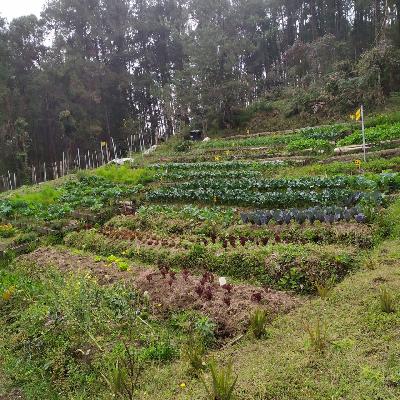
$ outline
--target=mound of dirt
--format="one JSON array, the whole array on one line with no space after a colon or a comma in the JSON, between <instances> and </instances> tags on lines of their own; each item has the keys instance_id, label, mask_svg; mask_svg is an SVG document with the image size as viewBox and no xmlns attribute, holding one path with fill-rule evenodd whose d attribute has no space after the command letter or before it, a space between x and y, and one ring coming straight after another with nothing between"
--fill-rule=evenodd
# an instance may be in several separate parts
<instances>
[{"instance_id":1,"label":"mound of dirt","mask_svg":"<svg viewBox=\"0 0 400 400\"><path fill-rule=\"evenodd\" d=\"M65 272L83 271L88 272L98 279L99 284L111 284L119 280L123 280L131 284L135 289L149 297L150 303L156 312L162 313L175 310L196 310L208 316L216 322L219 336L225 337L230 336L244 330L251 312L258 308L265 309L271 319L277 314L287 312L300 303L298 298L287 293L245 284L229 284L221 285L217 276L207 272L202 276L196 276L185 270L178 272L138 267L132 267L127 271L122 271L103 261L96 262L90 255L77 254L66 249L49 247L44 247L20 258L42 266L54 266Z\"/></svg>"}]
</instances>

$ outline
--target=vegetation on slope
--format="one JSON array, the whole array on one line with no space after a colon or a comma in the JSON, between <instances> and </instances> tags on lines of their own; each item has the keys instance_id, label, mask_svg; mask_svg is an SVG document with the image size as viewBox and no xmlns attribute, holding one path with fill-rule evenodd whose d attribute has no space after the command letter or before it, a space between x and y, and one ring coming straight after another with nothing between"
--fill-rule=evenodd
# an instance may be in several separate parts
<instances>
[{"instance_id":1,"label":"vegetation on slope","mask_svg":"<svg viewBox=\"0 0 400 400\"><path fill-rule=\"evenodd\" d=\"M311 155L306 166L292 161L264 161L247 152L243 160L234 160L243 150L232 146L229 161L205 148L206 162L162 162L156 154L139 160L133 166L107 166L58 183L11 192L0 200L0 293L0 395L21 395L28 399L57 398L186 399L229 399L276 399L374 398L391 399L399 396L397 329L400 308L397 294L400 284L395 271L400 262L399 243L398 157L384 159L377 156L359 166L350 161L334 161L324 153ZM339 140L352 131L337 125L288 134L277 133L277 137L304 135L302 139ZM153 193L168 193L169 204L157 204ZM266 210L256 192L275 199ZM203 197L210 191L219 191L219 198ZM186 152L189 157L198 155L196 145ZM229 196L229 206L215 205ZM14 252L30 253L14 260ZM251 197L252 207L242 207ZM219 139L223 145L233 139ZM172 156L180 151L168 149Z\"/></svg>"}]
</instances>

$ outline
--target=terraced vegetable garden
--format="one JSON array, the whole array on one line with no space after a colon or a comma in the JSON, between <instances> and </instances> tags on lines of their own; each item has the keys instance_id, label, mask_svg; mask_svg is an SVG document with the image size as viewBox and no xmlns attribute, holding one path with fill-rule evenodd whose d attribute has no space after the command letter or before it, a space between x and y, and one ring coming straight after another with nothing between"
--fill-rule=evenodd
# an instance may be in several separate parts
<instances>
[{"instance_id":1,"label":"terraced vegetable garden","mask_svg":"<svg viewBox=\"0 0 400 400\"><path fill-rule=\"evenodd\" d=\"M356 301L349 292L339 301L348 280L378 268L384 253L376 253L388 237L398 241L400 175L398 157L372 159L358 167L352 161L328 160L335 144L355 143L358 133L353 125L342 124L253 137L219 139L192 145L187 157L193 157L193 162L165 162L163 149L124 167L110 166L72 176L65 180L7 193L0 198L0 249L2 253L0 275L0 374L5 376L5 387L16 390L29 399L77 398L203 399L206 392L203 384L212 385L209 375L210 370L232 379L224 365L230 357L234 360L233 369L238 377L234 393L238 399L285 398L286 377L298 386L298 399L326 399L326 388L317 388L311 396L295 369L301 355L309 360L306 373L313 382L330 364L323 361L343 355L343 365L335 364L337 379L345 379L356 339L340 336L346 329L345 325L328 341L323 311L313 326L309 320L301 326L295 321L318 305L328 310L336 307L339 316L344 303ZM246 355L266 347L277 364L277 372L263 378L274 382L273 386L252 380ZM399 394L399 384L386 385L389 377L365 379L362 370L358 384L360 396L328 398L370 398L376 389L393 399ZM392 324L399 321L397 296L391 295L390 282L377 280L371 283L377 300L392 297L393 313L373 309L380 323L390 317ZM286 368L279 363L272 347L277 335L296 325L292 335L299 343L293 344L287 336ZM368 136L375 144L397 138L397 124L368 127ZM298 153L300 159L260 159L242 148L270 146L271 154ZM371 354L357 354L365 364ZM224 156L216 156L213 149L228 151ZM207 161L198 161L199 154L207 155ZM311 147L311 158L301 158ZM168 155L178 158L179 150ZM319 366L318 375L310 364Z\"/></svg>"}]
</instances>

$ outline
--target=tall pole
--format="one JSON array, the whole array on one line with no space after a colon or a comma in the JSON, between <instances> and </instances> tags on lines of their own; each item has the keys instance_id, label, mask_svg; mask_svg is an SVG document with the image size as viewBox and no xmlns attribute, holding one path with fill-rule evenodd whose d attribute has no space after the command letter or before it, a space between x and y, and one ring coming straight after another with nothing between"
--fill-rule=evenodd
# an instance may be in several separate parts
<instances>
[{"instance_id":1,"label":"tall pole","mask_svg":"<svg viewBox=\"0 0 400 400\"><path fill-rule=\"evenodd\" d=\"M364 117L364 109L362 104L360 108L361 110L361 117L362 131L363 149L364 158L364 162L366 162L366 147L365 134Z\"/></svg>"}]
</instances>

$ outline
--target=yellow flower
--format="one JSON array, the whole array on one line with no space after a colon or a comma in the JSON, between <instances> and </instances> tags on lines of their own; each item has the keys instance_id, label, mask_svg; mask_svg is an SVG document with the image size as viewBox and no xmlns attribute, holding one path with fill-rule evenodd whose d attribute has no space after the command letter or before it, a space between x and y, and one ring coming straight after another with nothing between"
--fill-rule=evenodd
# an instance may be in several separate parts
<instances>
[{"instance_id":1,"label":"yellow flower","mask_svg":"<svg viewBox=\"0 0 400 400\"><path fill-rule=\"evenodd\" d=\"M186 386L186 384L185 383L181 383L180 386L183 390Z\"/></svg>"},{"instance_id":2,"label":"yellow flower","mask_svg":"<svg viewBox=\"0 0 400 400\"><path fill-rule=\"evenodd\" d=\"M9 301L14 293L15 291L15 287L13 286L5 290L2 295L2 299L5 301Z\"/></svg>"}]
</instances>

